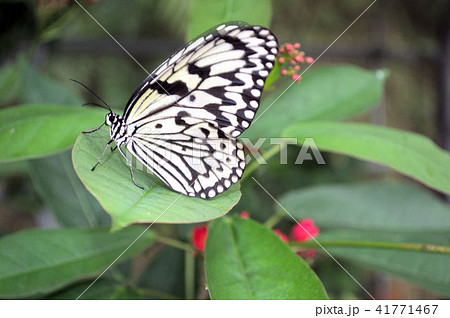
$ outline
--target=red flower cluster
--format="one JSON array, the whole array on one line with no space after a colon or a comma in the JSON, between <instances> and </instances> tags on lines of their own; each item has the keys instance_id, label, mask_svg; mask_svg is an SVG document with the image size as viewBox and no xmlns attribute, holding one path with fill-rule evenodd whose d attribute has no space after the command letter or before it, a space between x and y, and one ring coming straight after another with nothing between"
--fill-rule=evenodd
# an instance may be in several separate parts
<instances>
[{"instance_id":1,"label":"red flower cluster","mask_svg":"<svg viewBox=\"0 0 450 318\"><path fill-rule=\"evenodd\" d=\"M300 82L300 74L301 64L311 64L315 61L313 58L305 56L305 52L297 50L300 48L300 43L290 44L292 43L287 43L282 45L279 51L278 57L278 61L281 66L281 74L286 76L290 76L295 82Z\"/></svg>"},{"instance_id":2,"label":"red flower cluster","mask_svg":"<svg viewBox=\"0 0 450 318\"><path fill-rule=\"evenodd\" d=\"M294 225L291 229L290 234L290 238L292 242L304 242L309 240L319 235L320 230L315 225L313 219L304 219ZM208 226L204 225L193 227L191 234L192 236L192 243L195 249L199 251L204 252L207 235L207 227ZM303 250L296 253L300 256L306 259L313 258L315 255L315 250ZM288 244L290 239L283 233L277 229L273 229L273 232L284 242ZM243 211L240 215L241 218L246 219L250 217L249 212Z\"/></svg>"}]
</instances>

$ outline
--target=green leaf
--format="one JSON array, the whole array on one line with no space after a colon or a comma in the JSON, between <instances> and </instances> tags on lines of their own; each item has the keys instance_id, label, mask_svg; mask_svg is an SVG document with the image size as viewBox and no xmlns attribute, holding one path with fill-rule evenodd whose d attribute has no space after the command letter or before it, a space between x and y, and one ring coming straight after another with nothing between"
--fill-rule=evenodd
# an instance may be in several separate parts
<instances>
[{"instance_id":1,"label":"green leaf","mask_svg":"<svg viewBox=\"0 0 450 318\"><path fill-rule=\"evenodd\" d=\"M448 205L429 193L415 186L385 182L366 183L331 185L324 185L290 191L279 198L279 202L295 219L312 218L319 227L332 228L380 231L407 232L450 233L450 209ZM286 218L292 218L286 214Z\"/></svg>"},{"instance_id":2,"label":"green leaf","mask_svg":"<svg viewBox=\"0 0 450 318\"><path fill-rule=\"evenodd\" d=\"M0 238L0 298L22 298L51 292L82 278L96 276L108 267L143 231L143 227L131 227L119 232L111 234L105 229L86 230L82 229L38 230L27 230ZM118 261L124 260L148 247L153 241L153 236L151 232L146 232Z\"/></svg>"},{"instance_id":3,"label":"green leaf","mask_svg":"<svg viewBox=\"0 0 450 318\"><path fill-rule=\"evenodd\" d=\"M112 280L108 279L100 279L94 284L83 294L82 299L97 300L107 300L111 299L114 293L118 283ZM89 286L92 282L88 282L80 283L55 293L47 297L44 297L44 299L58 300L74 300L78 298Z\"/></svg>"},{"instance_id":4,"label":"green leaf","mask_svg":"<svg viewBox=\"0 0 450 318\"><path fill-rule=\"evenodd\" d=\"M325 242L334 242L338 241L355 242L361 241L418 243L442 245L448 245L450 237L447 230L446 235L438 235L425 229L420 232L406 234L381 232L376 233L368 231L344 231L323 233L318 238L319 242L322 242L327 250L331 255L355 262L366 267L392 275L406 280L412 283L417 284L446 296L450 296L450 273L448 269L450 265L450 255L436 254L424 252L389 249L373 248L345 247L335 247L327 246Z\"/></svg>"},{"instance_id":5,"label":"green leaf","mask_svg":"<svg viewBox=\"0 0 450 318\"><path fill-rule=\"evenodd\" d=\"M421 251L409 251L390 249L359 247L358 242L371 242L419 244L431 244L448 246L450 227L450 207L434 196L416 186L384 182L373 182L348 185L326 185L291 191L279 198L279 202L295 219L312 218L322 231L318 239L331 254L373 269L387 273L407 280L438 292L443 293L445 285L450 284L450 276L447 269L450 264L450 256L433 254ZM351 245L353 241L354 247L335 247L334 245ZM333 232L326 231L333 228Z\"/></svg>"},{"instance_id":6,"label":"green leaf","mask_svg":"<svg viewBox=\"0 0 450 318\"><path fill-rule=\"evenodd\" d=\"M118 286L115 290L113 295L112 295L111 299L116 300L129 300L131 299L136 300L140 300L144 299L144 297L138 290L134 289L131 287L122 286Z\"/></svg>"},{"instance_id":7,"label":"green leaf","mask_svg":"<svg viewBox=\"0 0 450 318\"><path fill-rule=\"evenodd\" d=\"M282 134L285 137L295 137L300 141L304 138L312 138L320 151L329 151L347 155L364 160L372 161L392 168L423 183L432 188L450 195L450 155L438 147L429 139L420 135L395 129L364 124L327 122L312 122L293 125L285 129Z\"/></svg>"},{"instance_id":8,"label":"green leaf","mask_svg":"<svg viewBox=\"0 0 450 318\"><path fill-rule=\"evenodd\" d=\"M23 71L27 63L27 59L23 56L19 56L14 63L7 64L0 69L0 94L1 106L5 105L12 99L17 97L21 89L23 76Z\"/></svg>"},{"instance_id":9,"label":"green leaf","mask_svg":"<svg viewBox=\"0 0 450 318\"><path fill-rule=\"evenodd\" d=\"M28 172L28 163L25 161L16 161L12 162L0 163L0 176L1 178L5 178L9 176L20 175L26 175Z\"/></svg>"},{"instance_id":10,"label":"green leaf","mask_svg":"<svg viewBox=\"0 0 450 318\"><path fill-rule=\"evenodd\" d=\"M119 152L111 154L109 150L102 163L92 173L91 169L103 152L106 142L110 139L105 129L94 134L88 135L80 135L73 149L73 161L76 172L86 187L97 199L103 207L111 216L113 224L113 230L117 230L131 223L145 223L157 221L159 223L197 223L217 218L225 214L238 202L240 197L239 186L234 186L224 193L210 200L206 200L184 196L171 190L158 179L145 172L140 162L134 170L134 175L137 183L143 186L145 190L141 190L133 184L130 175L130 170Z\"/></svg>"},{"instance_id":11,"label":"green leaf","mask_svg":"<svg viewBox=\"0 0 450 318\"><path fill-rule=\"evenodd\" d=\"M38 104L40 105L26 105L9 108L0 111L0 147L2 150L0 154L0 161L6 161L35 158L56 153L71 147L75 141L77 136L84 130L100 125L104 121L105 111L98 109L92 109L77 107L69 107L57 105Z\"/></svg>"},{"instance_id":12,"label":"green leaf","mask_svg":"<svg viewBox=\"0 0 450 318\"><path fill-rule=\"evenodd\" d=\"M179 249L167 246L157 254L157 256L146 267L143 273L139 277L139 286L157 291L155 295L151 296L147 294L145 298L156 299L166 299L177 298L182 299L184 296L184 258L185 252ZM178 226L177 228L178 232L180 229ZM158 295L159 292L162 295Z\"/></svg>"},{"instance_id":13,"label":"green leaf","mask_svg":"<svg viewBox=\"0 0 450 318\"><path fill-rule=\"evenodd\" d=\"M40 196L50 208L59 224L63 227L92 228L103 226L109 226L110 222L109 218L95 198L88 192L75 173L71 160L71 153L68 151L48 157L39 159L30 160L29 165L29 169L32 179L34 187Z\"/></svg>"},{"instance_id":14,"label":"green leaf","mask_svg":"<svg viewBox=\"0 0 450 318\"><path fill-rule=\"evenodd\" d=\"M208 236L205 252L205 270L210 294L212 299L327 299L327 295L320 281L315 274L303 260L290 250L289 246L283 242L273 233L268 229L253 221L239 218L221 218L211 224L208 230Z\"/></svg>"},{"instance_id":15,"label":"green leaf","mask_svg":"<svg viewBox=\"0 0 450 318\"><path fill-rule=\"evenodd\" d=\"M205 0L192 0L190 8L187 35L187 40L190 40L203 33L212 27L222 23L233 21L244 21L252 25L259 25L267 27L269 25L271 17L271 0L248 0L244 1L228 0L215 1Z\"/></svg>"},{"instance_id":16,"label":"green leaf","mask_svg":"<svg viewBox=\"0 0 450 318\"><path fill-rule=\"evenodd\" d=\"M20 101L24 104L53 104L76 105L81 105L82 101L79 96L67 89L61 82L42 73L30 65L27 65L23 72L22 87L27 89L21 89L19 92ZM76 85L67 79L66 83L73 86Z\"/></svg>"},{"instance_id":17,"label":"green leaf","mask_svg":"<svg viewBox=\"0 0 450 318\"><path fill-rule=\"evenodd\" d=\"M381 70L375 71L369 71L353 66L327 66L329 67L310 68L303 77L300 84L295 83L284 92L278 91L262 101L261 106L251 127L242 136L252 139L260 137L279 137L282 130L291 124L308 121L321 120L339 120L353 117L368 110L377 104L382 97L384 80L387 76L386 72Z\"/></svg>"}]
</instances>

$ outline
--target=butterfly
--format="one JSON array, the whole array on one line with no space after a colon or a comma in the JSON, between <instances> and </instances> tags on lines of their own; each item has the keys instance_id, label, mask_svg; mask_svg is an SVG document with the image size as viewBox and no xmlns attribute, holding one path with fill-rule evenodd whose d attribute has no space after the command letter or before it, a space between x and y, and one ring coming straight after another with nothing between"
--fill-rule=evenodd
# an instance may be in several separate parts
<instances>
[{"instance_id":1,"label":"butterfly","mask_svg":"<svg viewBox=\"0 0 450 318\"><path fill-rule=\"evenodd\" d=\"M101 162L112 141L130 166L132 180L136 186L143 189L134 179L132 164L124 149L144 165L174 191L190 196L209 199L227 190L241 178L246 164L243 144L236 139L249 127L257 111L265 81L274 66L278 48L277 40L270 30L260 26L251 26L242 22L221 25L196 38L166 60L146 78L130 97L122 116L114 113L108 105L104 123L98 128L88 132L93 132L105 125L110 127L110 139L101 157L92 170Z\"/></svg>"}]
</instances>

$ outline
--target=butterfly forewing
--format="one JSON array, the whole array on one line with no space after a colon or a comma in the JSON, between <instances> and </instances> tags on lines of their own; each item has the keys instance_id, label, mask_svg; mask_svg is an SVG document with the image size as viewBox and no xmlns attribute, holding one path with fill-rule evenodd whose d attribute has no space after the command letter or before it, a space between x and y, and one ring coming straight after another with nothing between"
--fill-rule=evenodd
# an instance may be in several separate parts
<instances>
[{"instance_id":1,"label":"butterfly forewing","mask_svg":"<svg viewBox=\"0 0 450 318\"><path fill-rule=\"evenodd\" d=\"M248 128L259 106L260 98L266 79L274 65L278 47L275 36L265 28L239 23L219 26L212 32L199 37L169 58L149 76L130 98L124 113L124 119L132 136L127 142L127 149L145 165L174 190L184 194L204 198L211 198L224 191L239 180L242 175L245 164L243 145L235 139Z\"/></svg>"}]
</instances>

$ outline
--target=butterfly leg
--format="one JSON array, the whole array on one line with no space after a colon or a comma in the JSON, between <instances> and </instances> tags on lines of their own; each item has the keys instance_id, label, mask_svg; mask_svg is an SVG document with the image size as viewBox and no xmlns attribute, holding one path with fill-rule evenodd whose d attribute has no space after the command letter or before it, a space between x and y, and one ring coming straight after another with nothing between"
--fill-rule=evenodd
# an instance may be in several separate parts
<instances>
[{"instance_id":1,"label":"butterfly leg","mask_svg":"<svg viewBox=\"0 0 450 318\"><path fill-rule=\"evenodd\" d=\"M134 184L134 185L143 190L145 188L136 183L135 178L134 180L134 175L133 171L132 164L131 160L127 157L120 147L123 144L120 144L120 145L116 147L122 155L126 160L128 165L129 165L130 169L131 178Z\"/></svg>"},{"instance_id":2,"label":"butterfly leg","mask_svg":"<svg viewBox=\"0 0 450 318\"><path fill-rule=\"evenodd\" d=\"M83 134L87 134L95 132L99 130L105 123L102 123L100 126L92 130L88 131L83 131Z\"/></svg>"},{"instance_id":3,"label":"butterfly leg","mask_svg":"<svg viewBox=\"0 0 450 318\"><path fill-rule=\"evenodd\" d=\"M100 158L91 170L92 171L96 170L95 169L100 163L102 161L105 154L110 145L113 141L114 140L110 140L106 145L106 146Z\"/></svg>"},{"instance_id":4,"label":"butterfly leg","mask_svg":"<svg viewBox=\"0 0 450 318\"><path fill-rule=\"evenodd\" d=\"M113 152L117 149L117 145L114 147L109 148L111 149L111 152Z\"/></svg>"}]
</instances>

